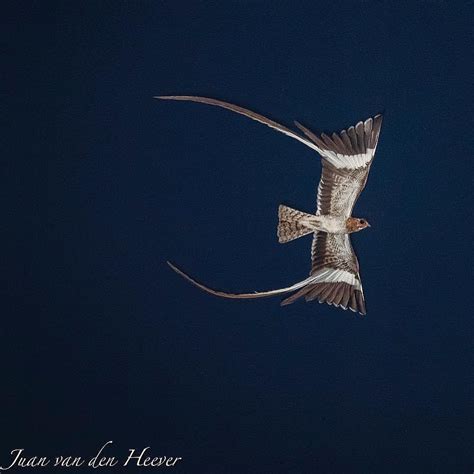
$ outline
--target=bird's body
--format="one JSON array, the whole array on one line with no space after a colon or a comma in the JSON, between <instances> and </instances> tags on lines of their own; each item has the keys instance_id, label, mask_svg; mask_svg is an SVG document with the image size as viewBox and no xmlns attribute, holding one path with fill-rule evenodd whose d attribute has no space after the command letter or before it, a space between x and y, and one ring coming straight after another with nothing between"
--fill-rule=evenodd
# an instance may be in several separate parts
<instances>
[{"instance_id":1,"label":"bird's body","mask_svg":"<svg viewBox=\"0 0 474 474\"><path fill-rule=\"evenodd\" d=\"M349 234L371 227L365 219L352 217L352 212L355 202L365 186L378 141L382 119L382 115L377 115L338 133L333 133L330 137L324 133L318 136L297 122L294 123L305 135L305 137L261 115L238 106L214 99L192 96L162 96L156 98L163 99L193 101L222 107L251 118L301 142L318 152L322 157L322 173L318 188L316 214L308 214L283 205L279 205L279 220L277 234L280 243L285 243L308 234L313 234L311 254L312 265L309 277L289 287L261 292L235 294L212 289L198 282L168 262L173 270L204 291L222 297L236 299L251 299L292 292L296 292L282 301L282 305L290 304L302 296L308 301L317 300L346 309L366 314L365 303L359 271L359 265L351 244Z\"/></svg>"},{"instance_id":2,"label":"bird's body","mask_svg":"<svg viewBox=\"0 0 474 474\"><path fill-rule=\"evenodd\" d=\"M349 224L348 220L344 216L322 215L318 215L320 216L315 216L317 221L314 227L314 231L320 231L329 233L340 234L344 234L349 233L348 224Z\"/></svg>"},{"instance_id":3,"label":"bird's body","mask_svg":"<svg viewBox=\"0 0 474 474\"><path fill-rule=\"evenodd\" d=\"M279 211L279 224L277 233L280 244L294 239L287 236L287 229L294 223L296 226L309 230L305 233L313 233L319 231L334 234L348 234L360 231L369 226L365 219L335 215L328 215L308 214L295 210L280 204ZM293 238L296 238L302 235L297 235Z\"/></svg>"}]
</instances>

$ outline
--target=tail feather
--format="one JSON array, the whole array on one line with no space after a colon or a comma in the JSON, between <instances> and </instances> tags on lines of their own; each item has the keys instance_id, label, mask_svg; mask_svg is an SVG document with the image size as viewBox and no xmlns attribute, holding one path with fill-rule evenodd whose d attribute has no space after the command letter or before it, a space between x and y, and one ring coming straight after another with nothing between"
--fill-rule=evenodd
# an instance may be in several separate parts
<instances>
[{"instance_id":1,"label":"tail feather","mask_svg":"<svg viewBox=\"0 0 474 474\"><path fill-rule=\"evenodd\" d=\"M280 204L279 209L279 220L277 232L278 238L280 243L285 243L314 232L314 228L310 224L310 222L315 220L315 216L291 208Z\"/></svg>"}]
</instances>

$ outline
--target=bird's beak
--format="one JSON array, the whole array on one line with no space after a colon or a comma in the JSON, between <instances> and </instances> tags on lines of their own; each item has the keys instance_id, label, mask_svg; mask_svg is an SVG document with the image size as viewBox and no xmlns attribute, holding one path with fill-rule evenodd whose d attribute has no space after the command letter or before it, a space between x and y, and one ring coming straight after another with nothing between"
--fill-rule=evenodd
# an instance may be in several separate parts
<instances>
[{"instance_id":1,"label":"bird's beak","mask_svg":"<svg viewBox=\"0 0 474 474\"><path fill-rule=\"evenodd\" d=\"M367 222L367 227L371 227L372 226L368 223Z\"/></svg>"}]
</instances>

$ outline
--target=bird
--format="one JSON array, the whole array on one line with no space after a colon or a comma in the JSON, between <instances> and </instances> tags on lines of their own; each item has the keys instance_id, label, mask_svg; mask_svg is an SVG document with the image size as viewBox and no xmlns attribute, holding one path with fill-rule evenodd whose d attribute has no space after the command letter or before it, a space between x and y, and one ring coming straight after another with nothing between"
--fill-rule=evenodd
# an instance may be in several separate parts
<instances>
[{"instance_id":1,"label":"bird","mask_svg":"<svg viewBox=\"0 0 474 474\"><path fill-rule=\"evenodd\" d=\"M197 96L174 95L153 97L160 100L189 101L220 107L245 116L282 133L302 143L319 153L321 157L322 167L321 177L317 189L317 208L314 214L303 212L281 204L278 209L278 217L277 236L280 243L286 243L309 234L313 235L311 250L311 269L308 277L288 287L273 290L245 293L231 293L213 289L197 281L169 261L167 263L175 272L203 291L219 297L234 299L252 299L292 293L281 302L282 306L290 304L303 297L307 302L314 300L365 315L366 305L361 279L358 260L351 243L350 234L358 232L371 226L366 219L351 216L354 206L366 184L378 143L383 118L382 114L378 114L345 129L328 135L322 132L319 136L295 120L295 125L303 135L253 111L221 100Z\"/></svg>"}]
</instances>

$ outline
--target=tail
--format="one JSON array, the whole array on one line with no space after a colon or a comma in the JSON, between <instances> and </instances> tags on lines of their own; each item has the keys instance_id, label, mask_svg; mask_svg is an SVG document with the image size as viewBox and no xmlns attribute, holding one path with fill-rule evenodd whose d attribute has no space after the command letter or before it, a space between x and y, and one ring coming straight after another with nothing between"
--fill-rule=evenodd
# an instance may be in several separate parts
<instances>
[{"instance_id":1,"label":"tail","mask_svg":"<svg viewBox=\"0 0 474 474\"><path fill-rule=\"evenodd\" d=\"M288 287L279 289L260 292L246 293L239 293L237 294L220 291L212 289L198 282L168 261L167 264L178 274L190 282L190 283L204 291L213 295L225 298L234 299L253 299L273 296L294 291L303 287L313 280L311 276L300 282Z\"/></svg>"},{"instance_id":2,"label":"tail","mask_svg":"<svg viewBox=\"0 0 474 474\"><path fill-rule=\"evenodd\" d=\"M283 205L280 205L278 214L279 216L279 220L277 232L278 238L280 243L285 243L314 232L315 230L313 225L317 219L316 216L299 211Z\"/></svg>"}]
</instances>

